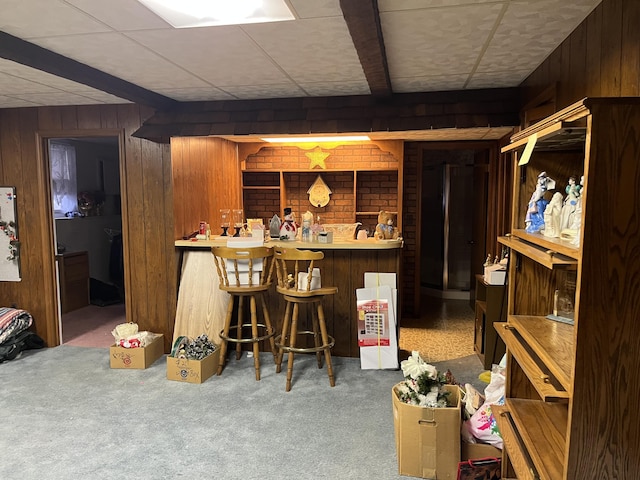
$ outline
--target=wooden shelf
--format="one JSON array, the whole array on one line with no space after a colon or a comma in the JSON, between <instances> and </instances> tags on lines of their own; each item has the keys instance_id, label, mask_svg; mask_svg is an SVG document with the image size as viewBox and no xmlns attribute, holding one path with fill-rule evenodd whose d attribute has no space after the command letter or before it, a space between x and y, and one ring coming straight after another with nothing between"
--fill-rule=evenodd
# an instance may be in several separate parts
<instances>
[{"instance_id":1,"label":"wooden shelf","mask_svg":"<svg viewBox=\"0 0 640 480\"><path fill-rule=\"evenodd\" d=\"M513 460L513 465L519 478L528 478L546 480L562 480L565 460L564 455L566 444L566 433L568 417L568 407L565 403L545 402L535 400L507 398L504 407L492 406L500 431L509 431L514 435L507 435L508 449ZM518 445L521 440L522 444Z\"/></svg>"},{"instance_id":2,"label":"wooden shelf","mask_svg":"<svg viewBox=\"0 0 640 480\"><path fill-rule=\"evenodd\" d=\"M541 398L546 401L569 399L569 394L562 380L558 378L553 369L534 351L517 329L512 326L511 323L501 322L494 324L495 329L506 345L508 351L514 356L518 363L529 379L532 385Z\"/></svg>"},{"instance_id":3,"label":"wooden shelf","mask_svg":"<svg viewBox=\"0 0 640 480\"><path fill-rule=\"evenodd\" d=\"M573 255L566 255L566 253L559 253L557 249L550 248L550 244L542 245L539 243L532 243L527 239L523 239L517 236L508 236L498 237L498 242L530 258L540 264L550 269L559 268L574 268L577 266L576 251L572 252Z\"/></svg>"}]
</instances>

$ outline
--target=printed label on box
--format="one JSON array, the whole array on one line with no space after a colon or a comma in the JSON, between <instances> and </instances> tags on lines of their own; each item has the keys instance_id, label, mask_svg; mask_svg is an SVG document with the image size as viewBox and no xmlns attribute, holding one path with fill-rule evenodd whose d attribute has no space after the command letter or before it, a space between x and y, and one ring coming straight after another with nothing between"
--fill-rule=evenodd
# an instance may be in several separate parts
<instances>
[{"instance_id":1,"label":"printed label on box","mask_svg":"<svg viewBox=\"0 0 640 480\"><path fill-rule=\"evenodd\" d=\"M390 346L389 333L389 305L387 300L377 300L372 300L357 301L358 319L358 346Z\"/></svg>"}]
</instances>

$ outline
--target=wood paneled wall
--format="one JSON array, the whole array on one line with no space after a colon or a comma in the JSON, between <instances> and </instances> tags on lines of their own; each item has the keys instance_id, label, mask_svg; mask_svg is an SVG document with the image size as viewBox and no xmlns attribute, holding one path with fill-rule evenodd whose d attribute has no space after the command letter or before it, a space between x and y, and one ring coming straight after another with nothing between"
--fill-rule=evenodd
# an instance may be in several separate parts
<instances>
[{"instance_id":1,"label":"wood paneled wall","mask_svg":"<svg viewBox=\"0 0 640 480\"><path fill-rule=\"evenodd\" d=\"M586 19L522 84L525 103L533 99L542 91L552 85L556 85L556 112L584 97L601 97L640 96L640 90L640 3L636 0L604 0Z\"/></svg>"},{"instance_id":2,"label":"wood paneled wall","mask_svg":"<svg viewBox=\"0 0 640 480\"><path fill-rule=\"evenodd\" d=\"M213 234L219 234L221 221L219 210L224 208L235 209L242 207L242 194L241 173L236 144L220 138L208 137L181 137L171 139L171 152L173 175L174 219L174 238L178 239L198 229L200 221L209 222Z\"/></svg>"},{"instance_id":3,"label":"wood paneled wall","mask_svg":"<svg viewBox=\"0 0 640 480\"><path fill-rule=\"evenodd\" d=\"M173 212L170 153L168 145L157 144L130 136L154 111L132 104L123 105L48 107L0 110L0 184L16 187L21 262L22 282L0 282L0 305L18 307L28 311L34 316L35 330L51 346L59 344L55 277L53 228L48 169L43 151L44 138L115 135L120 137L124 258L125 264L125 286L127 321L137 322L141 329L165 334L165 348L168 349L172 337L176 300Z\"/></svg>"}]
</instances>

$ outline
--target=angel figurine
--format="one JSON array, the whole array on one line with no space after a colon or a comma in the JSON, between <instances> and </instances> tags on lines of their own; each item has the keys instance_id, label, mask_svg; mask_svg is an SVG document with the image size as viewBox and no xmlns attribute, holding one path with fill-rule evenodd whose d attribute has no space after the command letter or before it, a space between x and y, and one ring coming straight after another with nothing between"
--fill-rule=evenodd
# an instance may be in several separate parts
<instances>
[{"instance_id":1,"label":"angel figurine","mask_svg":"<svg viewBox=\"0 0 640 480\"><path fill-rule=\"evenodd\" d=\"M536 187L528 204L525 220L525 231L528 233L535 233L540 231L544 226L544 212L549 201L544 198L545 191L555 189L555 180L547 176L547 172L543 171L538 176Z\"/></svg>"}]
</instances>

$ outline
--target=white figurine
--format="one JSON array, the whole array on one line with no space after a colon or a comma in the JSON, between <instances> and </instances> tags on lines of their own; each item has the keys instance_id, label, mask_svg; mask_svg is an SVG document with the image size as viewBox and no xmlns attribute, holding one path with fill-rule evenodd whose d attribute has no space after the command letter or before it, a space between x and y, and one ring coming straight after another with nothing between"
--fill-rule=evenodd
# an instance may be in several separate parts
<instances>
[{"instance_id":1,"label":"white figurine","mask_svg":"<svg viewBox=\"0 0 640 480\"><path fill-rule=\"evenodd\" d=\"M563 209L562 203L563 201L563 196L560 192L556 192L547 206L544 213L544 225L543 236L555 238L560 237L561 227L560 229L561 221L561 216Z\"/></svg>"},{"instance_id":2,"label":"white figurine","mask_svg":"<svg viewBox=\"0 0 640 480\"><path fill-rule=\"evenodd\" d=\"M288 207L284 209L284 220L280 228L280 240L295 240L298 228L298 224L296 223L294 214L292 213L292 209Z\"/></svg>"},{"instance_id":3,"label":"white figurine","mask_svg":"<svg viewBox=\"0 0 640 480\"><path fill-rule=\"evenodd\" d=\"M580 195L581 195L582 185L576 183L576 176L570 176L568 185L565 190L567 195L564 201L564 204L562 208L561 223L561 229L571 228L573 222L573 218Z\"/></svg>"},{"instance_id":4,"label":"white figurine","mask_svg":"<svg viewBox=\"0 0 640 480\"><path fill-rule=\"evenodd\" d=\"M546 172L542 171L538 176L536 188L532 194L525 217L525 230L529 233L536 233L544 227L544 210L549 202L544 197L545 191L555 189L555 180L547 176Z\"/></svg>"}]
</instances>

